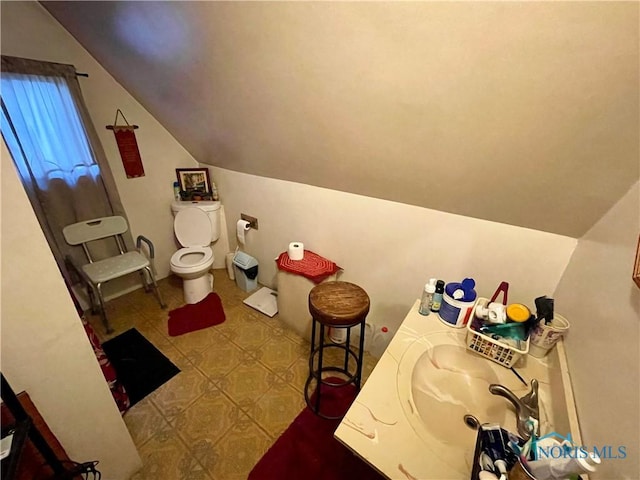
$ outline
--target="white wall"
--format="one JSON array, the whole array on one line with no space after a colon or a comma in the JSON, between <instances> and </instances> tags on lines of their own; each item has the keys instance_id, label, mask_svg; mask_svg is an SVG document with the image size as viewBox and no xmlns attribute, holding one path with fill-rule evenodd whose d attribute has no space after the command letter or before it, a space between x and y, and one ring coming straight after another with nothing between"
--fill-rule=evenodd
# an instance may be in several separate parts
<instances>
[{"instance_id":1,"label":"white wall","mask_svg":"<svg viewBox=\"0 0 640 480\"><path fill-rule=\"evenodd\" d=\"M640 417L640 405L639 352L640 290L631 279L640 225L640 183L636 182L635 186L580 240L555 293L555 308L571 322L571 328L566 342L570 369L584 445L600 447L604 445L626 446L628 458L606 460L596 474L591 477L595 479L637 479L640 468L638 456L640 449L639 433Z\"/></svg>"},{"instance_id":2,"label":"white wall","mask_svg":"<svg viewBox=\"0 0 640 480\"><path fill-rule=\"evenodd\" d=\"M16 392L27 391L38 409L71 458L76 461L100 460L99 469L105 478L117 480L127 478L142 465L132 440L117 408L60 273L15 170L4 142L0 142L2 162L2 207L1 211L2 269L1 285L2 315L1 319L2 372Z\"/></svg>"},{"instance_id":3,"label":"white wall","mask_svg":"<svg viewBox=\"0 0 640 480\"><path fill-rule=\"evenodd\" d=\"M344 269L343 280L352 281L363 287L371 297L372 305L369 321L396 329L419 294L428 278L437 277L449 282L471 277L476 280L478 294L490 297L502 280L510 282L509 300L522 302L532 306L536 296L553 294L577 241L567 237L455 215L403 204L300 184L239 173L209 166L211 176L218 186L226 211L229 234L233 248L236 222L243 212L258 218L260 230L248 232L245 250L259 261L259 283L275 287L277 269L274 258L286 249L290 241L301 241L309 249L335 262Z\"/></svg>"},{"instance_id":4,"label":"white wall","mask_svg":"<svg viewBox=\"0 0 640 480\"><path fill-rule=\"evenodd\" d=\"M174 240L170 204L173 199L172 183L176 180L175 168L198 166L192 156L126 91L106 71L38 2L2 2L1 54L76 65L77 71L89 74L88 78L78 77L84 98L112 170L120 196L129 219L133 236L143 234L154 242L156 253L155 267L159 278L166 277L170 273L169 262L170 258L177 248ZM135 132L145 171L145 177L127 179L112 131L105 127L114 123L117 108L121 110L130 124L135 124L140 127Z\"/></svg>"}]
</instances>

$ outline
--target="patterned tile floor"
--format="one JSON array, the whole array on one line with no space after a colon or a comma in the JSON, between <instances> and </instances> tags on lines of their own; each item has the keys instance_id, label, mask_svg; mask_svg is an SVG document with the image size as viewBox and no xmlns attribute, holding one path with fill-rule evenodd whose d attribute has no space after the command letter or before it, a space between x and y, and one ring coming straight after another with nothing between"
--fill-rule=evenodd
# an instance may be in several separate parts
<instances>
[{"instance_id":1,"label":"patterned tile floor","mask_svg":"<svg viewBox=\"0 0 640 480\"><path fill-rule=\"evenodd\" d=\"M132 479L175 480L224 480L245 479L256 463L305 406L303 390L308 371L309 342L281 324L277 316L270 318L243 304L242 300L251 294L240 289L229 279L225 270L215 270L214 291L221 297L226 316L224 324L172 338L167 333L168 312L184 304L180 278L172 277L161 280L159 286L169 309L161 310L152 294L141 289L107 303L107 313L115 332L107 337L97 316L88 317L102 341L135 327L182 370L179 374L134 406L123 417L143 461L143 467ZM366 353L362 379L367 379L377 360Z\"/></svg>"}]
</instances>

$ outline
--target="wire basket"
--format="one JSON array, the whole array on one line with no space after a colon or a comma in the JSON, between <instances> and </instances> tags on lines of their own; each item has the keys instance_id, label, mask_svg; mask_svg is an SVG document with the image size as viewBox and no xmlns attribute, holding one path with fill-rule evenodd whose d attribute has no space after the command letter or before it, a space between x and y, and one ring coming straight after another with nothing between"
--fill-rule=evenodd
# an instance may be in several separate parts
<instances>
[{"instance_id":1,"label":"wire basket","mask_svg":"<svg viewBox=\"0 0 640 480\"><path fill-rule=\"evenodd\" d=\"M528 354L529 348L529 338L525 341L520 341L520 345L524 345L524 349L519 349L484 334L473 329L475 315L475 311L478 306L486 306L490 301L485 298L478 298L474 307L472 315L472 320L468 322L467 327L466 344L468 349L487 358L507 368L512 367L524 355Z\"/></svg>"}]
</instances>

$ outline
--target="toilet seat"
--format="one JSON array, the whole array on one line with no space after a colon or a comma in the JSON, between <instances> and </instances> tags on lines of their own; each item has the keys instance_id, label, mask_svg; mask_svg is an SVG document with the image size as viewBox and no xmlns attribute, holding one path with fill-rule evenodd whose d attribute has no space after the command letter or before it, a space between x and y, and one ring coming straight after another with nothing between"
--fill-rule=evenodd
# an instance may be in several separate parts
<instances>
[{"instance_id":1,"label":"toilet seat","mask_svg":"<svg viewBox=\"0 0 640 480\"><path fill-rule=\"evenodd\" d=\"M203 268L207 268L213 264L213 250L209 247L186 247L180 249L173 254L170 261L172 271L176 273L185 273L197 271Z\"/></svg>"}]
</instances>

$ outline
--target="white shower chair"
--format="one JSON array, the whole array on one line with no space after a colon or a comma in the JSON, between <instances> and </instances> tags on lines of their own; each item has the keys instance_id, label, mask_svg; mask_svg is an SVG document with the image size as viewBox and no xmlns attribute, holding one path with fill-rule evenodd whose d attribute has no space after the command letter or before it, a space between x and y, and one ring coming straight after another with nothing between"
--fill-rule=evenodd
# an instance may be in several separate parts
<instances>
[{"instance_id":1,"label":"white shower chair","mask_svg":"<svg viewBox=\"0 0 640 480\"><path fill-rule=\"evenodd\" d=\"M128 229L127 221L121 216L110 216L80 222L64 227L63 232L66 241L71 245L82 245L84 251L89 263L79 266L74 264L75 268L88 285L89 296L91 301L92 311L95 311L95 300L94 295L98 297L101 317L107 334L113 331L107 319L102 291L102 286L105 282L136 272L140 272L146 292L151 284L162 309L166 307L158 287L151 264L154 257L154 248L152 242L142 235L138 236L136 243L137 250L128 252L122 236ZM92 241L113 237L120 253L114 256L97 260L93 258L88 245ZM141 253L142 241L148 245L150 260Z\"/></svg>"}]
</instances>

